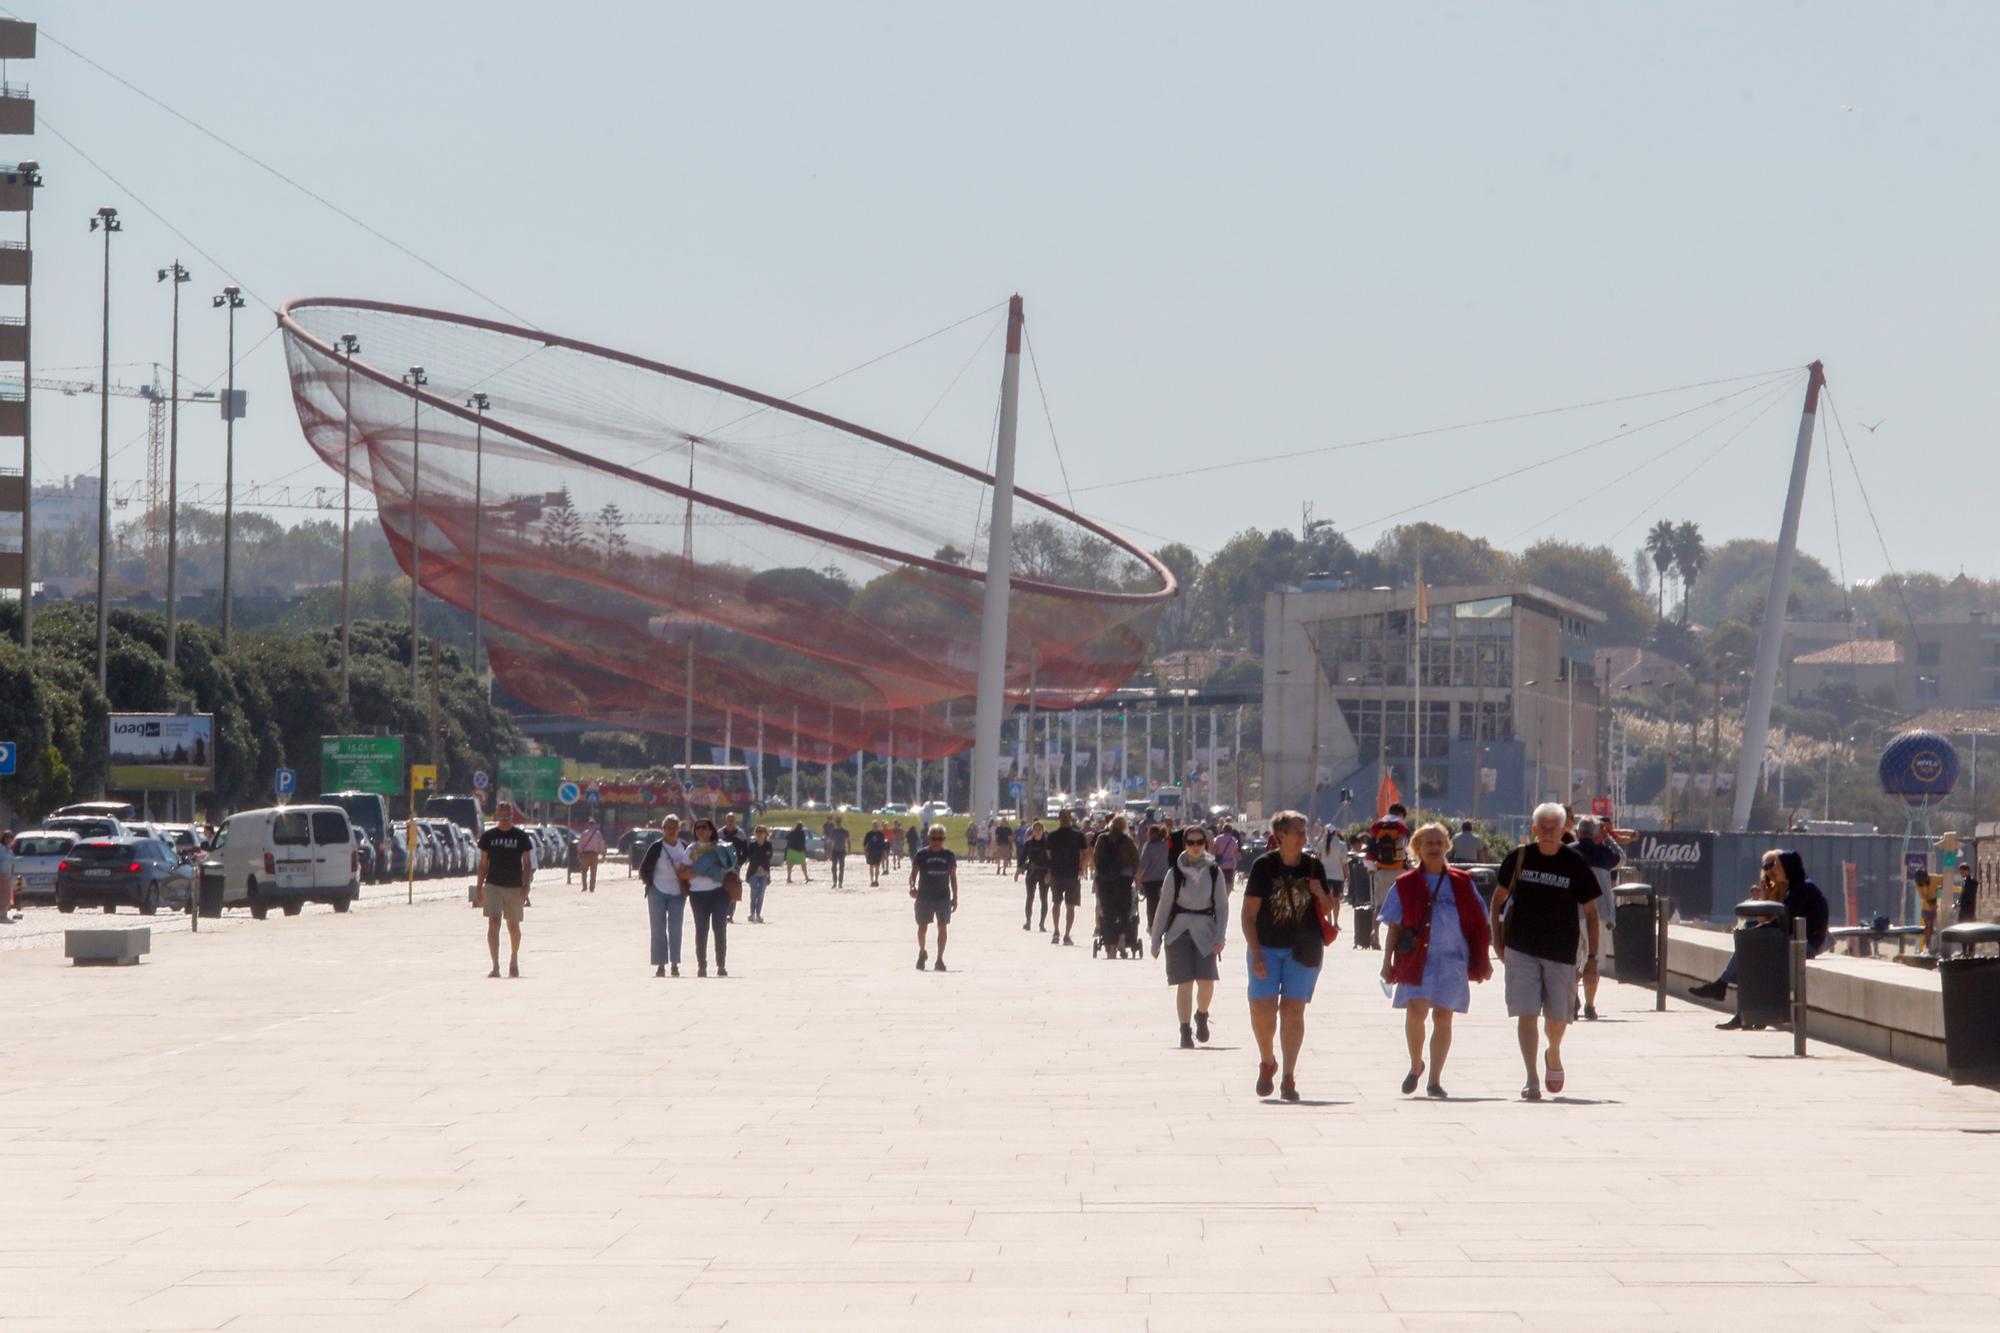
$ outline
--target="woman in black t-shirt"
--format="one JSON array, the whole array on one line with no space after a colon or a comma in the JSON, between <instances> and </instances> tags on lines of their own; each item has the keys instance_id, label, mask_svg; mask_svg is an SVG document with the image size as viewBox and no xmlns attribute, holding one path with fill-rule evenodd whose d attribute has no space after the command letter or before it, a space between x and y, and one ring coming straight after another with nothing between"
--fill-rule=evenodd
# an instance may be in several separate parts
<instances>
[{"instance_id":1,"label":"woman in black t-shirt","mask_svg":"<svg viewBox=\"0 0 2000 1333\"><path fill-rule=\"evenodd\" d=\"M1255 859L1247 876L1241 922L1246 943L1252 1028L1259 1046L1260 1064L1256 1089L1259 1096L1269 1097L1280 1062L1274 1058L1274 1038L1281 1048L1283 1060L1282 1097L1288 1101L1300 1100L1295 1079L1296 1064L1303 1041L1305 1008L1312 998L1323 959L1325 939L1321 922L1338 910L1329 893L1323 863L1307 849L1307 819L1301 812L1286 810L1273 817L1271 825L1276 846Z\"/></svg>"}]
</instances>

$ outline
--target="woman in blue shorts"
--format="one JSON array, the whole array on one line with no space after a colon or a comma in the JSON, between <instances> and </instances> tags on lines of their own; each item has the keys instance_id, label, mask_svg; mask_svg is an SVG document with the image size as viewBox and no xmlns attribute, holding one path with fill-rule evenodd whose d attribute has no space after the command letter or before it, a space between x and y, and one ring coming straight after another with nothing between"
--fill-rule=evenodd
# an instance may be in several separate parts
<instances>
[{"instance_id":1,"label":"woman in blue shorts","mask_svg":"<svg viewBox=\"0 0 2000 1333\"><path fill-rule=\"evenodd\" d=\"M1304 1034L1304 1012L1314 992L1325 949L1321 921L1336 910L1321 861L1307 850L1307 819L1301 812L1286 810L1273 817L1271 827L1275 845L1253 862L1246 881L1241 922L1247 946L1251 1024L1261 1054L1256 1094L1268 1098L1281 1065L1274 1055L1274 1038L1282 1051L1281 1095L1285 1101L1299 1101L1295 1073Z\"/></svg>"}]
</instances>

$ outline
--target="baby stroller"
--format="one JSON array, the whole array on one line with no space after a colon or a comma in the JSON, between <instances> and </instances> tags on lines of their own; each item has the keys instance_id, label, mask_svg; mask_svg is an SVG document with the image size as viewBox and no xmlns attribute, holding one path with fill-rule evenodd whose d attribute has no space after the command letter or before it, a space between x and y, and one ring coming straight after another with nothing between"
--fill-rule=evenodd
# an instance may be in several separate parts
<instances>
[{"instance_id":1,"label":"baby stroller","mask_svg":"<svg viewBox=\"0 0 2000 1333\"><path fill-rule=\"evenodd\" d=\"M1123 877L1116 879L1097 879L1096 884L1096 923L1092 946L1093 958L1101 953L1106 958L1143 958L1144 952L1133 880Z\"/></svg>"}]
</instances>

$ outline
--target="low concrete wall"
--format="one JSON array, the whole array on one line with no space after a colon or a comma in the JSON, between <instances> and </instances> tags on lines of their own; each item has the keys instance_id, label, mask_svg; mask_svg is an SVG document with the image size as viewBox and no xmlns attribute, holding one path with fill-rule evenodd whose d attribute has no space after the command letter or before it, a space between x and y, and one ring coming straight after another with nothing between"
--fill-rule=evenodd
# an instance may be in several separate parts
<instances>
[{"instance_id":1,"label":"low concrete wall","mask_svg":"<svg viewBox=\"0 0 2000 1333\"><path fill-rule=\"evenodd\" d=\"M1828 954L1808 962L1808 1039L1826 1042L1942 1075L1945 1071L1943 1020L1939 977L1935 971L1898 964L1885 958L1853 958ZM1668 993L1679 1002L1699 1004L1725 1014L1734 1012L1734 998L1719 1004L1689 997L1688 987L1714 980L1733 953L1729 932L1675 924L1669 928ZM1602 936L1607 959L1614 955L1610 930Z\"/></svg>"}]
</instances>

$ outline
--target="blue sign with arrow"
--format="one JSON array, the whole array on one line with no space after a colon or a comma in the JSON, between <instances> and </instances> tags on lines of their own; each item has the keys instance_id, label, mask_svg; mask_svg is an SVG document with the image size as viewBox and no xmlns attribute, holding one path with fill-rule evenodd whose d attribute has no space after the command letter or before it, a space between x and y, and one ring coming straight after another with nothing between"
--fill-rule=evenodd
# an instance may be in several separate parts
<instances>
[{"instance_id":1,"label":"blue sign with arrow","mask_svg":"<svg viewBox=\"0 0 2000 1333\"><path fill-rule=\"evenodd\" d=\"M17 745L13 742L0 742L0 776L11 776L15 774L17 769Z\"/></svg>"}]
</instances>

